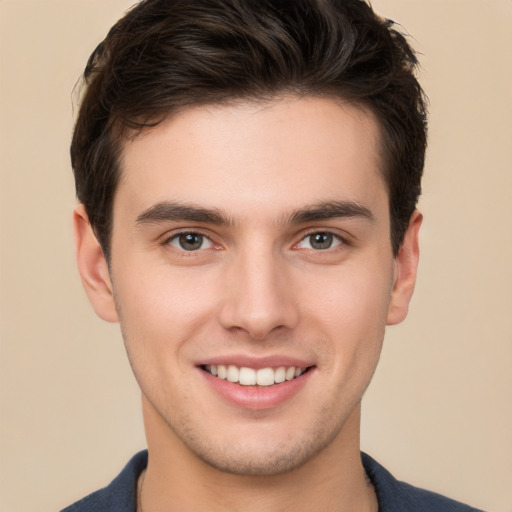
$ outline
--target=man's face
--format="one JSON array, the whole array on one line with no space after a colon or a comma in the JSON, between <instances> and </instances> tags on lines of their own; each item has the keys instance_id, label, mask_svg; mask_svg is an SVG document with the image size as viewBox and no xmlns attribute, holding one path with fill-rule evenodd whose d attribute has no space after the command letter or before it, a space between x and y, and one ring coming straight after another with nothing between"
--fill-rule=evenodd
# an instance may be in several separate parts
<instances>
[{"instance_id":1,"label":"man's face","mask_svg":"<svg viewBox=\"0 0 512 512\"><path fill-rule=\"evenodd\" d=\"M149 444L173 446L218 468L240 474L274 474L296 468L333 443L357 439L359 403L375 369L379 357L386 323L398 322L394 297L398 271L391 249L387 191L379 169L378 128L373 118L362 110L331 100L289 98L265 104L245 103L194 108L181 113L125 144L122 177L114 200L111 273L113 295L131 365L142 390Z\"/></svg>"}]
</instances>

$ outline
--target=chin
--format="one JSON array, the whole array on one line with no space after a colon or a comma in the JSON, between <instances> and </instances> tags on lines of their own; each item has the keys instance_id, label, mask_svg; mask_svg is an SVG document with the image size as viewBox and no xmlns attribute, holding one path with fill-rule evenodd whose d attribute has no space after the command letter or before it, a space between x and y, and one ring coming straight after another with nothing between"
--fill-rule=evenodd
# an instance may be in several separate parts
<instances>
[{"instance_id":1,"label":"chin","mask_svg":"<svg viewBox=\"0 0 512 512\"><path fill-rule=\"evenodd\" d=\"M304 465L322 450L324 446L301 445L290 447L287 449L277 448L272 451L265 450L250 450L245 446L235 447L223 452L196 453L197 456L210 466L222 472L242 476L274 476L287 473L297 469Z\"/></svg>"},{"instance_id":2,"label":"chin","mask_svg":"<svg viewBox=\"0 0 512 512\"><path fill-rule=\"evenodd\" d=\"M302 425L294 429L287 429L286 433L273 432L262 427L251 440L248 432L229 435L214 439L210 438L208 445L202 441L209 437L190 435L191 431L174 432L181 438L181 442L198 458L211 467L225 473L243 476L274 476L287 473L296 470L315 458L338 437L343 426L344 421L337 425L324 422L306 427Z\"/></svg>"}]
</instances>

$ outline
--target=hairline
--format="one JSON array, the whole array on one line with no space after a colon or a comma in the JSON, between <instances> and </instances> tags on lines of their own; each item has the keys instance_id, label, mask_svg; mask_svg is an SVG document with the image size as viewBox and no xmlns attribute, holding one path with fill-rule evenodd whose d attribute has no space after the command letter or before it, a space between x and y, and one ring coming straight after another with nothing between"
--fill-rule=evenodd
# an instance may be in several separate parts
<instances>
[{"instance_id":1,"label":"hairline","mask_svg":"<svg viewBox=\"0 0 512 512\"><path fill-rule=\"evenodd\" d=\"M378 160L377 168L382 179L387 196L390 219L390 231L391 241L393 247L393 217L391 209L390 167L389 154L385 146L386 132L383 122L375 112L370 102L351 100L347 98L339 91L325 89L321 91L306 91L300 88L283 88L282 90L266 93L257 93L241 95L231 95L217 101L194 101L161 113L159 118L147 119L144 125L139 128L132 128L123 123L118 119L113 121L109 132L110 143L115 155L115 170L116 174L115 185L110 204L110 213L104 243L100 244L108 264L111 260L111 246L114 222L114 205L119 187L123 179L124 162L126 143L135 141L139 137L149 133L155 128L180 114L197 109L211 107L230 107L245 104L268 106L277 102L292 98L299 100L304 98L321 99L329 99L342 106L349 106L361 112L374 121L377 128L376 152ZM394 256L396 251L392 248ZM103 247L105 243L108 247Z\"/></svg>"}]
</instances>

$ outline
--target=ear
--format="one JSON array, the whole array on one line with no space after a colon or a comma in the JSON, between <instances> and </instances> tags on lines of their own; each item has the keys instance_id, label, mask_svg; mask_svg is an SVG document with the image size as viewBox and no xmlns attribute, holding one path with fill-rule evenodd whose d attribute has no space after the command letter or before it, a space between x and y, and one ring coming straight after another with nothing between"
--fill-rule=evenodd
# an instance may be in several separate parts
<instances>
[{"instance_id":1,"label":"ear","mask_svg":"<svg viewBox=\"0 0 512 512\"><path fill-rule=\"evenodd\" d=\"M78 268L85 291L94 310L99 317L109 322L118 322L118 317L114 301L112 284L110 279L108 266L102 249L93 231L83 204L79 204L74 210L73 221L75 252Z\"/></svg>"},{"instance_id":2,"label":"ear","mask_svg":"<svg viewBox=\"0 0 512 512\"><path fill-rule=\"evenodd\" d=\"M392 325L397 324L403 321L407 315L409 303L413 294L416 278L419 255L419 244L418 237L419 231L423 218L420 212L416 211L412 215L401 246L395 259L395 263L394 283L387 318L387 325Z\"/></svg>"}]
</instances>

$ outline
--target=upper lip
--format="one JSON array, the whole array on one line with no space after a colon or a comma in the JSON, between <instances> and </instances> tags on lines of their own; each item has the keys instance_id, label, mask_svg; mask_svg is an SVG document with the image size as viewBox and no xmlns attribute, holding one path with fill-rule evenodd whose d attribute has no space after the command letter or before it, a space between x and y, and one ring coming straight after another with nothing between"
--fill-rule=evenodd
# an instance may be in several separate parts
<instances>
[{"instance_id":1,"label":"upper lip","mask_svg":"<svg viewBox=\"0 0 512 512\"><path fill-rule=\"evenodd\" d=\"M258 357L240 354L236 355L231 355L208 357L198 362L196 366L217 365L232 365L239 368L246 367L254 369L258 369L271 367L275 368L282 367L296 367L305 368L315 365L312 361L307 359L284 355L271 355L260 357Z\"/></svg>"}]
</instances>

